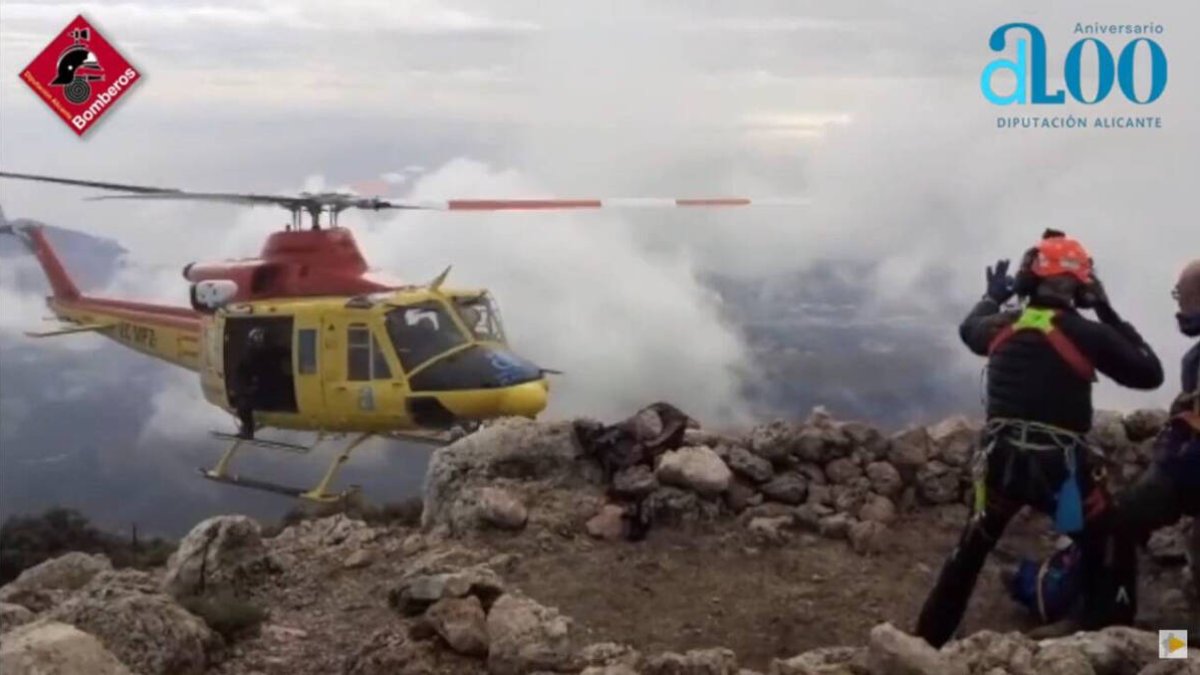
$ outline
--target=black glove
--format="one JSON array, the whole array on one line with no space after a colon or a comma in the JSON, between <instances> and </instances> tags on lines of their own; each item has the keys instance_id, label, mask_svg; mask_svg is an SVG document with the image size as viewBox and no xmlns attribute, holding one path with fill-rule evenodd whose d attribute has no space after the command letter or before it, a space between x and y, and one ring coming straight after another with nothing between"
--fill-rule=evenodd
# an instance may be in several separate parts
<instances>
[{"instance_id":1,"label":"black glove","mask_svg":"<svg viewBox=\"0 0 1200 675\"><path fill-rule=\"evenodd\" d=\"M987 289L985 295L999 305L1004 305L1014 294L1014 278L1008 272L1010 261L1005 258L997 261L994 267L988 266L986 270Z\"/></svg>"},{"instance_id":2,"label":"black glove","mask_svg":"<svg viewBox=\"0 0 1200 675\"><path fill-rule=\"evenodd\" d=\"M1076 305L1081 308L1091 308L1096 310L1099 316L1102 307L1107 307L1111 310L1109 299L1107 295L1106 290L1100 278L1093 273L1091 283L1081 286L1076 301Z\"/></svg>"}]
</instances>

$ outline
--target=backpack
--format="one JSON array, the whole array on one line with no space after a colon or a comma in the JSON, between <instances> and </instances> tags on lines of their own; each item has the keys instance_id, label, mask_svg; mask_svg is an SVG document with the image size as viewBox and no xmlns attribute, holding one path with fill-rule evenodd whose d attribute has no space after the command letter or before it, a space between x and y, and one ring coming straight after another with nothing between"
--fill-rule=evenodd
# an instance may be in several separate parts
<instances>
[{"instance_id":1,"label":"backpack","mask_svg":"<svg viewBox=\"0 0 1200 675\"><path fill-rule=\"evenodd\" d=\"M1026 608L1044 623L1052 623L1064 617L1081 593L1081 552L1078 546L1072 542L1042 561L1022 560L1010 582L1008 589L1011 597Z\"/></svg>"},{"instance_id":2,"label":"backpack","mask_svg":"<svg viewBox=\"0 0 1200 675\"><path fill-rule=\"evenodd\" d=\"M1200 384L1195 390L1182 393L1173 404L1171 410L1171 418L1156 440L1155 447L1155 459L1167 474L1174 477L1179 484L1189 489L1200 489ZM1185 358L1184 368L1191 366L1200 367L1200 358L1190 362Z\"/></svg>"}]
</instances>

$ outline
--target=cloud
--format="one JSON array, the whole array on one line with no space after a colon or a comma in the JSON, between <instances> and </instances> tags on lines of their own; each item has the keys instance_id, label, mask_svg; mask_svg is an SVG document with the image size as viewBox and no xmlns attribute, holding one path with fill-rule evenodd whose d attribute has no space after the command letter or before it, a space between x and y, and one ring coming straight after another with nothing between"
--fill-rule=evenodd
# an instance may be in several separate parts
<instances>
[{"instance_id":1,"label":"cloud","mask_svg":"<svg viewBox=\"0 0 1200 675\"><path fill-rule=\"evenodd\" d=\"M751 367L737 332L722 322L717 298L696 279L696 270L686 255L645 252L622 215L558 213L469 215L437 213L405 213L386 222L373 222L359 233L360 245L375 265L418 281L434 277L445 265L454 264L449 284L491 288L499 299L513 346L539 364L567 372L552 383L553 416L591 415L604 418L620 417L653 399L671 400L701 419L724 424L745 419L738 375ZM496 169L477 161L458 159L432 171L416 181L409 199L546 194L546 189L533 177L515 169Z\"/></svg>"}]
</instances>

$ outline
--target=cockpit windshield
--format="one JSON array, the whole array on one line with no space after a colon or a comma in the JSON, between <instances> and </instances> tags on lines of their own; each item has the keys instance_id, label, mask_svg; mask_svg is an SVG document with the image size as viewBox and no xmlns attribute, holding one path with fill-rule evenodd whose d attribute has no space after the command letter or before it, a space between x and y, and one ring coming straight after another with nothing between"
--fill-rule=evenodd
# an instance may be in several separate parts
<instances>
[{"instance_id":1,"label":"cockpit windshield","mask_svg":"<svg viewBox=\"0 0 1200 675\"><path fill-rule=\"evenodd\" d=\"M503 343L505 339L498 308L491 295L485 292L475 296L453 298L453 304L463 322L477 340L498 342Z\"/></svg>"},{"instance_id":2,"label":"cockpit windshield","mask_svg":"<svg viewBox=\"0 0 1200 675\"><path fill-rule=\"evenodd\" d=\"M469 341L450 316L445 306L441 302L427 301L397 308L388 312L386 322L389 335L404 370L410 371L432 358Z\"/></svg>"}]
</instances>

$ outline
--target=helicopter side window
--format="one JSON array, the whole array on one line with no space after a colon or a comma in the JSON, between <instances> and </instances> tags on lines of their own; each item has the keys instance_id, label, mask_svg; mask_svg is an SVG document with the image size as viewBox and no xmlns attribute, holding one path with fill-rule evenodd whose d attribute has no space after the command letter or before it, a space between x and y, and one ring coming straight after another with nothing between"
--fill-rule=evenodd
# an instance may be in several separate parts
<instances>
[{"instance_id":1,"label":"helicopter side window","mask_svg":"<svg viewBox=\"0 0 1200 675\"><path fill-rule=\"evenodd\" d=\"M452 319L445 306L438 302L428 301L398 308L386 314L388 332L403 368L410 371L432 358L467 342L467 338Z\"/></svg>"},{"instance_id":2,"label":"helicopter side window","mask_svg":"<svg viewBox=\"0 0 1200 675\"><path fill-rule=\"evenodd\" d=\"M313 374L317 372L317 331L312 329L302 329L298 331L298 373L304 375L309 374Z\"/></svg>"},{"instance_id":3,"label":"helicopter side window","mask_svg":"<svg viewBox=\"0 0 1200 675\"><path fill-rule=\"evenodd\" d=\"M391 379L391 374L382 349L377 341L372 335L368 327L361 324L355 324L348 327L347 342L347 365L348 381L365 381L375 379Z\"/></svg>"}]
</instances>

